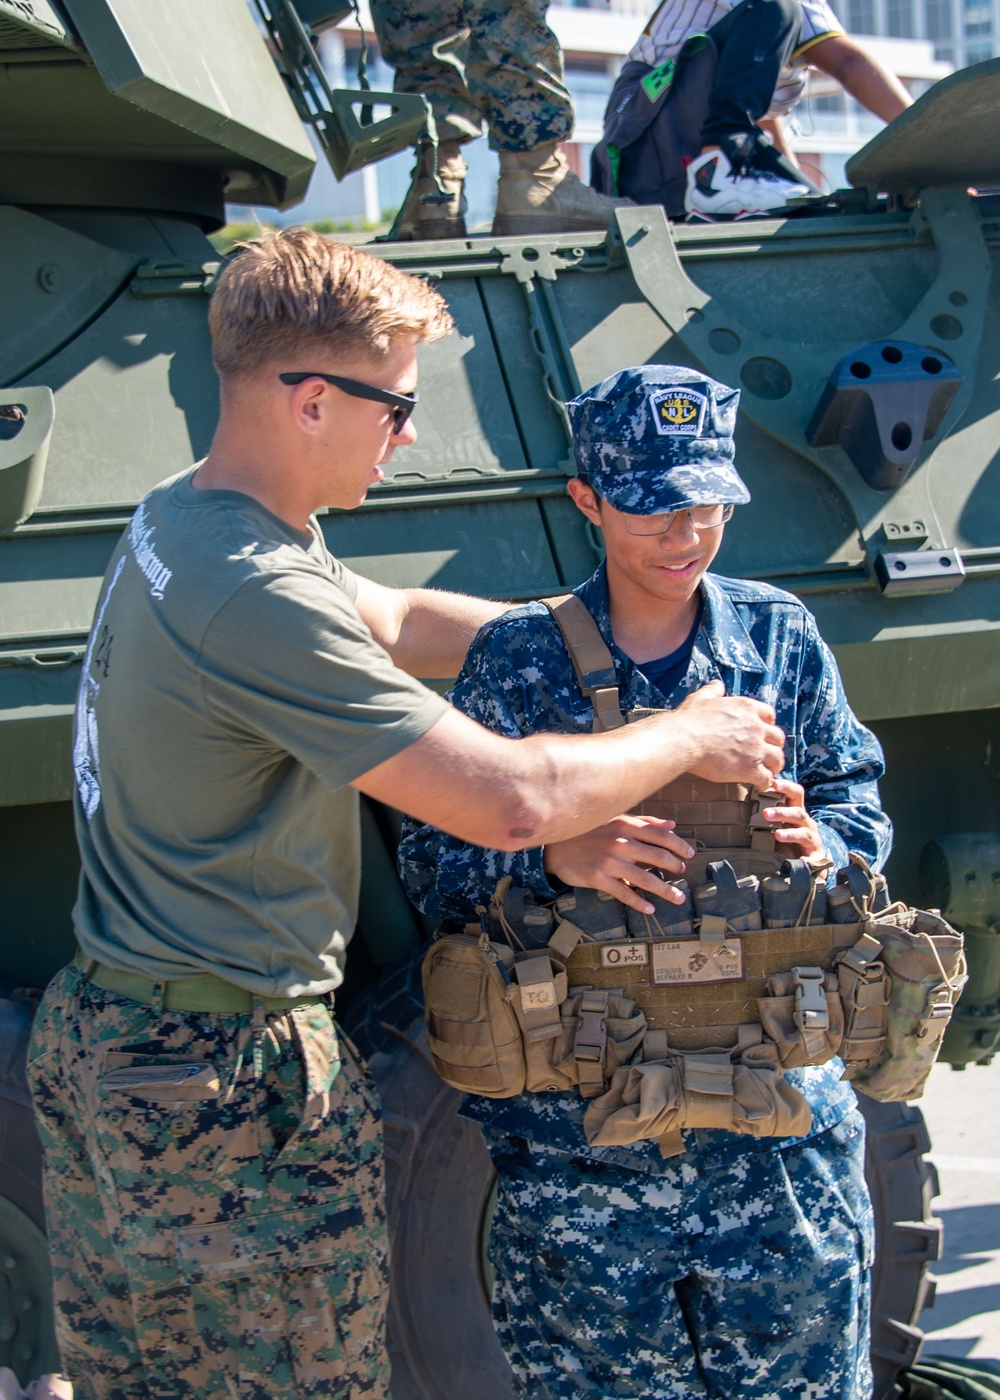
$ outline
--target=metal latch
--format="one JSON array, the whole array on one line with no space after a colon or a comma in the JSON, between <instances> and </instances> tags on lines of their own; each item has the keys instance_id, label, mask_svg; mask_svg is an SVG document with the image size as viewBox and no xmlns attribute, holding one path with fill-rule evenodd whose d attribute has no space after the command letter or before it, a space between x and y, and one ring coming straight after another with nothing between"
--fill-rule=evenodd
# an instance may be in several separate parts
<instances>
[{"instance_id":1,"label":"metal latch","mask_svg":"<svg viewBox=\"0 0 1000 1400\"><path fill-rule=\"evenodd\" d=\"M874 564L876 579L884 595L888 597L949 591L961 585L966 575L964 564L958 551L952 548L898 551L881 550L875 555Z\"/></svg>"},{"instance_id":2,"label":"metal latch","mask_svg":"<svg viewBox=\"0 0 1000 1400\"><path fill-rule=\"evenodd\" d=\"M917 1033L922 1037L929 1032L935 1022L947 1021L951 1016L953 1009L952 990L947 983L939 983L930 989L924 1011L920 1019L921 1030Z\"/></svg>"}]
</instances>

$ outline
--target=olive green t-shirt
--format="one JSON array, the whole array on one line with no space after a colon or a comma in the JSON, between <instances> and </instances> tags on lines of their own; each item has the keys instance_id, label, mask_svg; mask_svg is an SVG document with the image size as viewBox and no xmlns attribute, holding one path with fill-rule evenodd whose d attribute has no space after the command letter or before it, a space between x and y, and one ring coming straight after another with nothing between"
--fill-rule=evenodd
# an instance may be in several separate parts
<instances>
[{"instance_id":1,"label":"olive green t-shirt","mask_svg":"<svg viewBox=\"0 0 1000 1400\"><path fill-rule=\"evenodd\" d=\"M356 916L360 871L358 796L348 783L420 738L447 709L442 698L397 668L357 613L355 577L328 553L318 527L302 533L239 492L194 489L189 471L156 487L141 503L108 568L86 654L77 705L74 751L76 820L83 870L73 919L83 953L113 967L163 980L211 972L262 996L330 991L342 981L342 962Z\"/></svg>"}]
</instances>

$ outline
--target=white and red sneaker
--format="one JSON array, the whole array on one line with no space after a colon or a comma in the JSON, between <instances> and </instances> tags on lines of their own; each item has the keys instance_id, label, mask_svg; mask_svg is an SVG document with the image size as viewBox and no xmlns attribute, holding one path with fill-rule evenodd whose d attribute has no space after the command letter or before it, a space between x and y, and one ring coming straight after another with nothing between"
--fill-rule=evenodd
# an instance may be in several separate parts
<instances>
[{"instance_id":1,"label":"white and red sneaker","mask_svg":"<svg viewBox=\"0 0 1000 1400\"><path fill-rule=\"evenodd\" d=\"M783 211L790 200L816 193L810 186L785 179L773 172L751 168L742 172L734 168L724 150L718 149L702 153L688 164L685 208L688 214L710 219L736 219Z\"/></svg>"}]
</instances>

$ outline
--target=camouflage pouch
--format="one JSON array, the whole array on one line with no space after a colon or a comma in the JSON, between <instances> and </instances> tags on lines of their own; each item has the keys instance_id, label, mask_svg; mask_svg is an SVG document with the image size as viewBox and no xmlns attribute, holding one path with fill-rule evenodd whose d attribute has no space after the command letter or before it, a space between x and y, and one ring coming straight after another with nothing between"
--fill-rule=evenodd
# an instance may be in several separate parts
<instances>
[{"instance_id":1,"label":"camouflage pouch","mask_svg":"<svg viewBox=\"0 0 1000 1400\"><path fill-rule=\"evenodd\" d=\"M844 1013L839 994L837 976L818 967L795 967L787 971L774 974L768 979L766 995L758 1000L759 1017L765 1034L775 1044L782 1067L786 1069L825 1063L839 1052L844 1032Z\"/></svg>"},{"instance_id":2,"label":"camouflage pouch","mask_svg":"<svg viewBox=\"0 0 1000 1400\"><path fill-rule=\"evenodd\" d=\"M560 1034L550 1039L526 1043L525 1049L527 1068L526 1089L531 1092L563 1091L577 1087L585 1098L602 1092L617 1069L639 1053L647 1027L646 1016L618 989L576 988L560 1005Z\"/></svg>"},{"instance_id":3,"label":"camouflage pouch","mask_svg":"<svg viewBox=\"0 0 1000 1400\"><path fill-rule=\"evenodd\" d=\"M491 943L487 935L458 934L441 936L432 943L423 961L422 974L426 1021L433 1065L442 1079L456 1089L495 1098L513 1097L524 1090L526 1072L524 1042L514 1001L519 989L508 971L514 964L513 952L506 945Z\"/></svg>"},{"instance_id":4,"label":"camouflage pouch","mask_svg":"<svg viewBox=\"0 0 1000 1400\"><path fill-rule=\"evenodd\" d=\"M839 1053L849 1067L856 1063L870 1061L881 1054L885 1043L889 994L889 981L882 955L882 945L870 934L865 934L853 948L839 955L837 961L838 984L844 1015L844 1037Z\"/></svg>"},{"instance_id":5,"label":"camouflage pouch","mask_svg":"<svg viewBox=\"0 0 1000 1400\"><path fill-rule=\"evenodd\" d=\"M846 1076L858 1090L885 1103L919 1098L935 1060L954 1007L967 979L962 935L937 914L896 906L878 915L867 931L879 942L890 985L884 1046L879 1054L864 1062L848 1065Z\"/></svg>"}]
</instances>

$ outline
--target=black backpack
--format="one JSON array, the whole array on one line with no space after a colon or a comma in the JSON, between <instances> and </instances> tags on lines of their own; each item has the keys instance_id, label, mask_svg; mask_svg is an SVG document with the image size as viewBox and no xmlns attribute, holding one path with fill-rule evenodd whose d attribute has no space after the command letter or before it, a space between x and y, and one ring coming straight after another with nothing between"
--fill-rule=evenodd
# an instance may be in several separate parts
<instances>
[{"instance_id":1,"label":"black backpack","mask_svg":"<svg viewBox=\"0 0 1000 1400\"><path fill-rule=\"evenodd\" d=\"M637 61L626 62L614 87L605 113L603 137L593 150L591 161L591 186L603 195L628 197L638 204L662 204L669 218L683 217L686 182L685 164L701 151L701 130L707 115L709 96L715 81L718 52L708 35L693 35L674 58L656 68Z\"/></svg>"}]
</instances>

